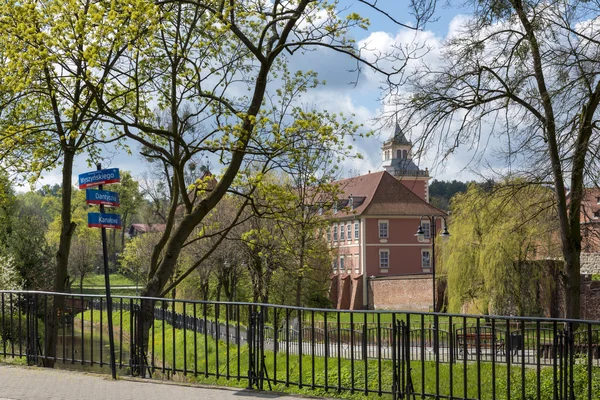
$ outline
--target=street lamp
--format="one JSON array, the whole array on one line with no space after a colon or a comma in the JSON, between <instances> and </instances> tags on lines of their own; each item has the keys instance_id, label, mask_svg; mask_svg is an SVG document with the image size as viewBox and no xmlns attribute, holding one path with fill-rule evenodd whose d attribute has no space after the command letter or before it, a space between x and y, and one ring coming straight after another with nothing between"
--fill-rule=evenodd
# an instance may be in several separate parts
<instances>
[{"instance_id":1,"label":"street lamp","mask_svg":"<svg viewBox=\"0 0 600 400\"><path fill-rule=\"evenodd\" d=\"M419 243L425 243L425 233L423 230L422 225L423 219L427 219L430 224L430 235L432 248L431 255L431 265L433 280L433 312L436 312L436 297L435 274L435 240L437 233L437 229L436 222L441 218L444 223L444 227L443 231L440 235L445 243L449 239L450 235L447 228L447 224L444 216L438 215L425 215L420 217L420 224L417 231L415 235Z\"/></svg>"}]
</instances>

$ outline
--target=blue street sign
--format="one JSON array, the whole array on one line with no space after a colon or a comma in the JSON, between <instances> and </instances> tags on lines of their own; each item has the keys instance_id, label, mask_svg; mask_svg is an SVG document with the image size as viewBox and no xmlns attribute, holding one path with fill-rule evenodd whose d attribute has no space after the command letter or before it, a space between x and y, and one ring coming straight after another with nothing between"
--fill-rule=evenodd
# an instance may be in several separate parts
<instances>
[{"instance_id":1,"label":"blue street sign","mask_svg":"<svg viewBox=\"0 0 600 400\"><path fill-rule=\"evenodd\" d=\"M95 171L90 172L79 175L79 189L83 189L100 185L104 185L109 184L116 183L120 182L120 176L118 168L114 168L110 169L107 169Z\"/></svg>"},{"instance_id":2,"label":"blue street sign","mask_svg":"<svg viewBox=\"0 0 600 400\"><path fill-rule=\"evenodd\" d=\"M101 190L87 189L86 192L86 204L100 205L104 205L110 207L119 207L119 194L115 192Z\"/></svg>"},{"instance_id":3,"label":"blue street sign","mask_svg":"<svg viewBox=\"0 0 600 400\"><path fill-rule=\"evenodd\" d=\"M88 227L109 228L117 229L121 229L121 216L118 214L94 213L88 213Z\"/></svg>"}]
</instances>

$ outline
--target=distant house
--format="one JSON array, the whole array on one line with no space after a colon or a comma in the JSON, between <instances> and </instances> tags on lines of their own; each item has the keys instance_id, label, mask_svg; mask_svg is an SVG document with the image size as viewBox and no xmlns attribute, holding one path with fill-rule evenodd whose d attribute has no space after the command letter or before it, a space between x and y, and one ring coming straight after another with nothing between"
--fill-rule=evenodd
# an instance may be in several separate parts
<instances>
[{"instance_id":1,"label":"distant house","mask_svg":"<svg viewBox=\"0 0 600 400\"><path fill-rule=\"evenodd\" d=\"M327 240L333 251L330 297L337 309L357 309L376 308L426 310L432 307L432 292L431 243L418 243L415 234L420 223L428 239L431 228L425 219L421 222L421 215L444 215L446 213L427 203L429 172L419 170L414 163L410 154L410 145L397 126L394 135L383 145L383 155L386 171L372 173L336 182L341 192L333 206L330 229L327 233Z\"/></svg>"},{"instance_id":2,"label":"distant house","mask_svg":"<svg viewBox=\"0 0 600 400\"><path fill-rule=\"evenodd\" d=\"M128 230L128 234L130 238L136 237L141 234L152 232L164 232L166 225L164 224L131 224Z\"/></svg>"}]
</instances>

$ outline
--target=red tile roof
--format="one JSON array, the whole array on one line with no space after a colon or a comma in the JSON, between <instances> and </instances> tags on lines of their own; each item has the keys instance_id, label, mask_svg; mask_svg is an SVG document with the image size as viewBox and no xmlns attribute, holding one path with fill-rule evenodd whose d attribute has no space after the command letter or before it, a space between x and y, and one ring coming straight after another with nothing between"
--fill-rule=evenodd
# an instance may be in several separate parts
<instances>
[{"instance_id":1,"label":"red tile roof","mask_svg":"<svg viewBox=\"0 0 600 400\"><path fill-rule=\"evenodd\" d=\"M353 211L347 211L348 214L357 215L400 215L411 216L434 215L446 215L446 213L431 205L423 200L390 174L384 171L381 171L343 180L336 182L339 186L341 192L339 199L347 199L351 197L365 197L364 201L360 202L355 206Z\"/></svg>"}]
</instances>

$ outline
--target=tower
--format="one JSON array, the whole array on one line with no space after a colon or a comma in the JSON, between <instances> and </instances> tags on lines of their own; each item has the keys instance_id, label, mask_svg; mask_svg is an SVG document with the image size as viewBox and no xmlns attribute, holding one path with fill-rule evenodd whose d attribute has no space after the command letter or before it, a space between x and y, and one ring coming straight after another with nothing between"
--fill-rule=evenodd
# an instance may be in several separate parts
<instances>
[{"instance_id":1,"label":"tower","mask_svg":"<svg viewBox=\"0 0 600 400\"><path fill-rule=\"evenodd\" d=\"M396 122L394 131L388 140L383 143L382 150L382 164L385 170L401 182L412 191L427 202L429 202L428 187L428 182L430 179L428 169L420 170L418 166L413 162L411 149L413 144L406 137Z\"/></svg>"}]
</instances>

